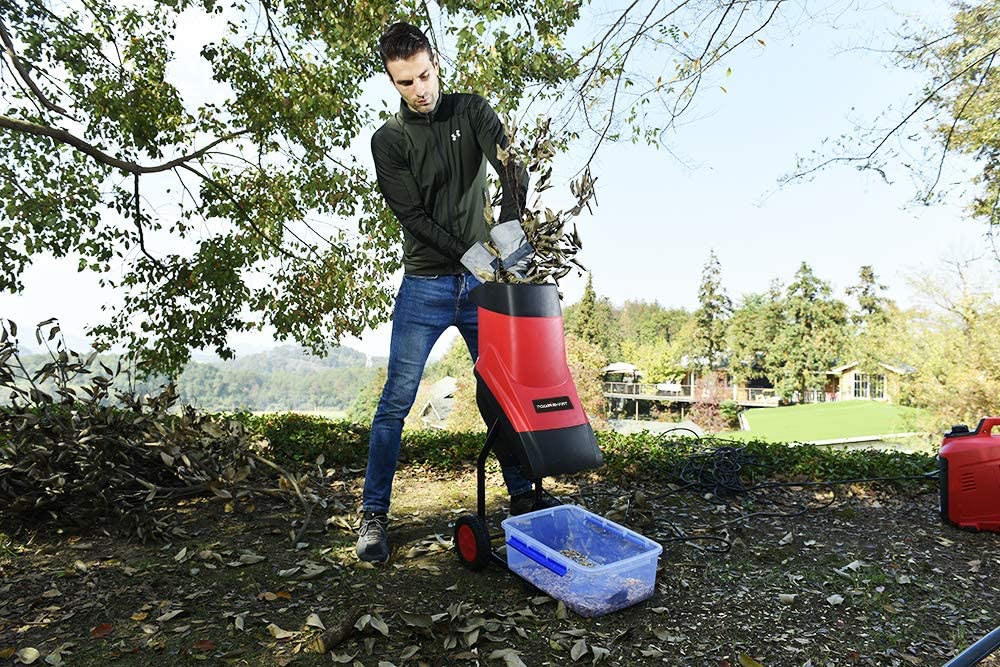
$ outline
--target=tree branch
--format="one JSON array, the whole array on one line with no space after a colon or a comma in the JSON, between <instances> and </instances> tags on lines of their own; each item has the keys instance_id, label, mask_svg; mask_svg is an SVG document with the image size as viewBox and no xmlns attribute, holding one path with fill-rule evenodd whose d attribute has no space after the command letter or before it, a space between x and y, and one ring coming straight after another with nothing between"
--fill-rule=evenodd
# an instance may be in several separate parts
<instances>
[{"instance_id":1,"label":"tree branch","mask_svg":"<svg viewBox=\"0 0 1000 667\"><path fill-rule=\"evenodd\" d=\"M268 32L278 51L286 67L289 68L289 61L286 52L286 46L283 42L283 39L279 39L280 34L275 30L274 23L271 14L271 9L269 0L260 0L261 7L264 9Z\"/></svg>"},{"instance_id":2,"label":"tree branch","mask_svg":"<svg viewBox=\"0 0 1000 667\"><path fill-rule=\"evenodd\" d=\"M2 41L7 51L12 64L20 77L26 84L35 96L42 104L46 108L65 117L72 119L66 110L49 100L45 94L38 86L30 75L29 69L17 56L11 36L2 20L0 20L0 41Z\"/></svg>"},{"instance_id":3,"label":"tree branch","mask_svg":"<svg viewBox=\"0 0 1000 667\"><path fill-rule=\"evenodd\" d=\"M0 115L0 127L23 133L51 138L60 143L67 144L88 155L102 164L134 174L146 174L167 171L184 165L203 156L214 147L248 133L246 129L221 137L192 153L158 165L146 166L120 159L106 153L102 150L65 130Z\"/></svg>"},{"instance_id":4,"label":"tree branch","mask_svg":"<svg viewBox=\"0 0 1000 667\"><path fill-rule=\"evenodd\" d=\"M579 175L589 168L592 161L596 155L598 150L606 138L607 134L611 127L613 121L615 108L624 73L624 67L634 47L638 42L634 38L620 61L620 65L622 69L617 78L616 83L612 97L611 106L608 112L608 120L593 150L581 169L576 173ZM655 5L646 16L640 25L640 30L645 27L657 5Z\"/></svg>"},{"instance_id":5,"label":"tree branch","mask_svg":"<svg viewBox=\"0 0 1000 667\"><path fill-rule=\"evenodd\" d=\"M315 503L308 503L303 494L295 478L280 466L273 462L257 455L251 455L254 460L264 464L283 475L293 488L297 497L302 504L304 509L304 516L303 523L301 528L294 538L295 543L300 542L306 531Z\"/></svg>"},{"instance_id":6,"label":"tree branch","mask_svg":"<svg viewBox=\"0 0 1000 667\"><path fill-rule=\"evenodd\" d=\"M134 222L138 232L139 245L142 252L150 261L162 271L166 271L166 267L158 260L151 255L147 250L144 243L144 233L142 225L142 221L140 204L139 173L134 173L134 199L135 213Z\"/></svg>"},{"instance_id":7,"label":"tree branch","mask_svg":"<svg viewBox=\"0 0 1000 667\"><path fill-rule=\"evenodd\" d=\"M992 62L992 60L1000 50L999 48L986 54L946 80L923 98L918 105L914 108L890 130L886 133L874 148L865 156L846 156L830 158L811 168L784 178L784 182L790 182L819 171L827 166L836 162L853 162L870 160L890 138L894 135L926 105L930 102L945 88L988 59Z\"/></svg>"},{"instance_id":8,"label":"tree branch","mask_svg":"<svg viewBox=\"0 0 1000 667\"><path fill-rule=\"evenodd\" d=\"M290 259L297 261L308 261L284 249L280 242L276 242L269 236L260 229L256 225L244 209L242 205L227 187L210 176L195 169L185 163L178 166L181 168L191 172L210 185L216 190L224 195L233 203L243 219L250 229L262 239L268 242L279 253ZM283 226L286 231L287 227Z\"/></svg>"},{"instance_id":9,"label":"tree branch","mask_svg":"<svg viewBox=\"0 0 1000 667\"><path fill-rule=\"evenodd\" d=\"M928 190L924 201L928 200L940 181L943 170L944 163L951 144L951 141L959 121L963 118L965 110L969 103L977 94L990 72L996 53L994 52L986 66L978 82L963 103L959 111L955 116L946 136L944 145L934 181Z\"/></svg>"}]
</instances>

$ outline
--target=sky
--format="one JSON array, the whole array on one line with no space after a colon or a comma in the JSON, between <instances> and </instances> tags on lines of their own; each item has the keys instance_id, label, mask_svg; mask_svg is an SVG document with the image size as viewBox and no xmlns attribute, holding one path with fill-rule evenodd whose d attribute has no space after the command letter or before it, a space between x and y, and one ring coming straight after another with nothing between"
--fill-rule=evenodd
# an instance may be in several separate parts
<instances>
[{"instance_id":1,"label":"sky","mask_svg":"<svg viewBox=\"0 0 1000 667\"><path fill-rule=\"evenodd\" d=\"M796 159L822 147L823 139L855 131L855 123L870 124L889 107L895 108L882 123L893 122L923 81L920 73L891 67L872 49L885 42L890 28L899 24L900 16L879 1L830 0L828 6L846 10L811 22L794 12L764 35L766 45L743 50L727 63L733 73L708 84L682 126L668 136L666 150L628 144L604 145L591 169L598 180L595 215L583 214L577 221L584 246L578 258L592 273L596 292L618 306L627 300L655 301L666 307L696 308L701 271L713 250L720 260L723 285L736 302L744 294L765 291L774 279L787 284L803 261L843 299L845 288L855 283L861 265L871 264L891 297L905 307L916 301L906 276L933 268L949 257L967 257L985 248L985 224L966 219L956 197L934 206L913 205L914 184L904 171L890 172L892 183L848 166L831 167L809 180L779 186L781 178L795 171ZM98 290L96 276L76 273L75 260L41 259L26 273L24 294L0 294L0 316L15 320L24 328L55 315L74 344L81 346L83 326L103 321L99 305L115 297ZM389 324L343 343L374 356L388 355ZM276 345L267 332L232 336L238 354L246 354ZM556 192L586 157L584 146L557 159ZM939 0L899 3L914 14L940 20L947 5ZM183 40L200 41L211 35L211 27L190 26L180 31L178 54L197 54L198 48L184 48ZM561 283L565 304L575 303L581 296L586 277L572 274ZM194 65L181 60L176 64L191 91L210 86ZM387 81L373 81L370 92L395 106L399 97ZM372 166L365 135L357 143L363 163ZM440 356L455 335L449 331L431 356ZM961 169L946 176L962 178Z\"/></svg>"}]
</instances>

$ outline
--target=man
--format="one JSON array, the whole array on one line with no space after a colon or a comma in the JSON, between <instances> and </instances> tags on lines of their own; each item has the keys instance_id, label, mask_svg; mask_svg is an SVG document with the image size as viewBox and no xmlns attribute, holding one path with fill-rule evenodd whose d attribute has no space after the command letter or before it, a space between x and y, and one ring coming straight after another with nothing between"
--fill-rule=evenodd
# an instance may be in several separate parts
<instances>
[{"instance_id":1,"label":"man","mask_svg":"<svg viewBox=\"0 0 1000 667\"><path fill-rule=\"evenodd\" d=\"M439 63L427 38L418 28L405 22L391 25L380 38L380 54L389 79L401 96L400 110L373 135L372 150L380 190L402 226L404 276L395 302L387 379L372 425L362 507L363 516L356 552L361 560L381 563L389 558L387 534L391 487L398 460L403 422L413 404L424 366L434 343L449 326L457 326L474 361L478 350L477 308L468 299L469 292L480 283L475 274L493 271L495 258L482 244L492 237L484 217L487 184L486 161L491 163L501 178L502 190L500 221L508 223L495 226L493 239L524 238L518 221L524 204L528 176L509 160L509 169L498 160L497 149L510 143L497 116L482 96L467 94L442 94L438 83ZM538 509L532 483L521 475L514 456L497 450L510 498L511 515ZM506 256L507 268L524 257L523 251ZM496 236L501 227L508 233Z\"/></svg>"}]
</instances>

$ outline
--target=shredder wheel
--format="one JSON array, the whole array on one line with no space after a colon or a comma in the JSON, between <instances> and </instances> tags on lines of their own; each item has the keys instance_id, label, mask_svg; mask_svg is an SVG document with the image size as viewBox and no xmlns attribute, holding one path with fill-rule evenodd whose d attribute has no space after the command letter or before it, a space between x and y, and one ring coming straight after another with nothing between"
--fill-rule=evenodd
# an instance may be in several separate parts
<instances>
[{"instance_id":1,"label":"shredder wheel","mask_svg":"<svg viewBox=\"0 0 1000 667\"><path fill-rule=\"evenodd\" d=\"M460 517L456 522L454 534L455 547L460 561L467 567L474 571L482 570L490 562L491 550L489 532L484 522L476 515L471 514Z\"/></svg>"}]
</instances>

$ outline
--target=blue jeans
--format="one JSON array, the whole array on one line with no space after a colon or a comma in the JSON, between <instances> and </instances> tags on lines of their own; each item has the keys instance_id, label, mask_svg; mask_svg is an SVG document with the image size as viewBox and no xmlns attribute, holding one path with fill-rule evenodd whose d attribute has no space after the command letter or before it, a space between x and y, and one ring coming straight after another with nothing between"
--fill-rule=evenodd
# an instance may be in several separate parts
<instances>
[{"instance_id":1,"label":"blue jeans","mask_svg":"<svg viewBox=\"0 0 1000 667\"><path fill-rule=\"evenodd\" d=\"M464 339L473 360L478 357L478 307L468 299L469 291L481 284L473 275L466 273L461 275L424 276L404 275L395 303L387 377L372 425L362 507L364 511L387 512L389 508L392 484L398 461L403 423L414 402L425 364L434 344L448 327L456 326ZM534 484L521 475L519 465L502 465L502 473L510 495L530 491Z\"/></svg>"}]
</instances>

